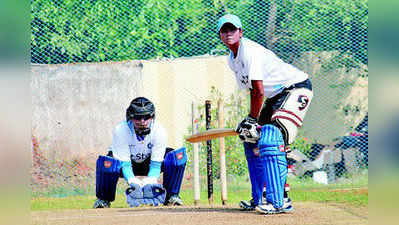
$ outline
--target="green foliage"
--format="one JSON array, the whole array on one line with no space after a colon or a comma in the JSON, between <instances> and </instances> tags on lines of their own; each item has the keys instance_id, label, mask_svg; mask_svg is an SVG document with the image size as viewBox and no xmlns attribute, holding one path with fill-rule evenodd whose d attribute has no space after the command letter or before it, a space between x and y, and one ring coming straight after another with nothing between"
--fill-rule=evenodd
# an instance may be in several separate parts
<instances>
[{"instance_id":1,"label":"green foliage","mask_svg":"<svg viewBox=\"0 0 399 225\"><path fill-rule=\"evenodd\" d=\"M307 138L302 136L299 133L299 135L295 140L290 146L291 149L296 149L300 151L306 155L308 157L310 157L311 149L311 145L312 145Z\"/></svg>"},{"instance_id":2,"label":"green foliage","mask_svg":"<svg viewBox=\"0 0 399 225\"><path fill-rule=\"evenodd\" d=\"M204 18L200 16L203 11L200 0L192 0L162 1L152 0L130 1L126 0L116 1L94 0L81 0L77 1L59 0L54 1L42 0L36 0L31 3L32 12L31 17L32 34L31 39L31 48L32 62L41 63L93 62L110 61L118 61L132 59L146 59L160 57L173 57L184 56L185 52L192 52L201 50L202 46L198 45L196 35L200 34L206 23Z\"/></svg>"},{"instance_id":3,"label":"green foliage","mask_svg":"<svg viewBox=\"0 0 399 225\"><path fill-rule=\"evenodd\" d=\"M31 0L31 62L36 63L58 63L120 61L124 60L180 57L209 54L225 54L226 50L215 31L217 19L227 13L237 14L242 19L245 36L261 44L270 48L287 61L291 61L306 51L328 51L337 50L350 57L355 64L368 64L367 32L368 28L368 0L356 0L352 1L300 0L293 1L283 0L274 1L256 0L233 1L229 0L216 1L212 0L141 0L135 1L121 0L117 1L95 0Z\"/></svg>"}]
</instances>

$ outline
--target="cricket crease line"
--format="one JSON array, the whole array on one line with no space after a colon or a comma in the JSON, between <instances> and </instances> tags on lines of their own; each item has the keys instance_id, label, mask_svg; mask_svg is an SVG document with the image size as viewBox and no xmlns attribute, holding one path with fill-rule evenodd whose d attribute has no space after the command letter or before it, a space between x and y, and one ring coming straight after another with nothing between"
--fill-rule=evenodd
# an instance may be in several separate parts
<instances>
[{"instance_id":1,"label":"cricket crease line","mask_svg":"<svg viewBox=\"0 0 399 225\"><path fill-rule=\"evenodd\" d=\"M160 213L161 212L153 213L147 213L137 214L133 212L131 213L133 214L121 214L103 215L89 215L83 216L63 217L59 217L42 219L39 217L32 218L32 220L40 221L45 220L49 221L60 220L80 219L90 218L111 217L119 216L122 217L131 217L146 216L165 215L171 214L172 215L183 215L192 214L211 213L217 213L215 212L210 211L204 212L200 212L186 211L188 212L174 213L176 212Z\"/></svg>"}]
</instances>

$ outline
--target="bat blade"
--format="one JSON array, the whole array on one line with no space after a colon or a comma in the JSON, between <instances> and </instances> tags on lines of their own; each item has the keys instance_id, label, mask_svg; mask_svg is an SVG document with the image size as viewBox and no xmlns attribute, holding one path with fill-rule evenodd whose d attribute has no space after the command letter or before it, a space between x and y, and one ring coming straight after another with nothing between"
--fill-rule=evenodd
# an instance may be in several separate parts
<instances>
[{"instance_id":1,"label":"bat blade","mask_svg":"<svg viewBox=\"0 0 399 225\"><path fill-rule=\"evenodd\" d=\"M195 134L186 138L187 141L193 143L201 142L210 140L222 137L229 136L234 136L239 134L233 129L231 128L214 128L216 129L211 129L206 131Z\"/></svg>"}]
</instances>

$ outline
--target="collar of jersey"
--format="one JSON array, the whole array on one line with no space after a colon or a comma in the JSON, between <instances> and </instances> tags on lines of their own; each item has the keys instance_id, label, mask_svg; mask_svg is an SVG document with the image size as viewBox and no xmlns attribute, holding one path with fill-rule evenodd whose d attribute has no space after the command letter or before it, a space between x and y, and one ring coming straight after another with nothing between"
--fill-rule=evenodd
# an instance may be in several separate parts
<instances>
[{"instance_id":1,"label":"collar of jersey","mask_svg":"<svg viewBox=\"0 0 399 225\"><path fill-rule=\"evenodd\" d=\"M239 58L240 54L240 52L243 42L246 38L243 37L240 41L240 43L239 47L237 51L237 57L235 58L233 57L233 53L230 49L230 58L233 62Z\"/></svg>"}]
</instances>

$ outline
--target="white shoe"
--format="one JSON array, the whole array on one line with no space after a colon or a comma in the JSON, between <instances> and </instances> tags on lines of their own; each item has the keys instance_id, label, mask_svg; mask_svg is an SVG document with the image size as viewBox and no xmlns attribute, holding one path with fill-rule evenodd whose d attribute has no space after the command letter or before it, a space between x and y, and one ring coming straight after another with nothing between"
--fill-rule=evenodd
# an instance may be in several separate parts
<instances>
[{"instance_id":1,"label":"white shoe","mask_svg":"<svg viewBox=\"0 0 399 225\"><path fill-rule=\"evenodd\" d=\"M294 209L292 205L292 202L290 198L284 198L284 203L282 209L283 212L286 213L292 212Z\"/></svg>"},{"instance_id":2,"label":"white shoe","mask_svg":"<svg viewBox=\"0 0 399 225\"><path fill-rule=\"evenodd\" d=\"M273 205L269 203L261 205L259 205L254 209L258 212L264 214L273 214L284 213L288 213L293 211L293 208L291 200L288 198L284 198L284 202L283 207L278 209L273 206Z\"/></svg>"},{"instance_id":3,"label":"white shoe","mask_svg":"<svg viewBox=\"0 0 399 225\"><path fill-rule=\"evenodd\" d=\"M276 214L281 213L283 212L279 209L276 209L272 204L268 203L268 204L259 205L255 207L256 212L263 214Z\"/></svg>"},{"instance_id":4,"label":"white shoe","mask_svg":"<svg viewBox=\"0 0 399 225\"><path fill-rule=\"evenodd\" d=\"M183 204L183 202L179 196L175 194L176 195L167 196L165 201L164 204L165 205L180 206L184 205Z\"/></svg>"}]
</instances>

